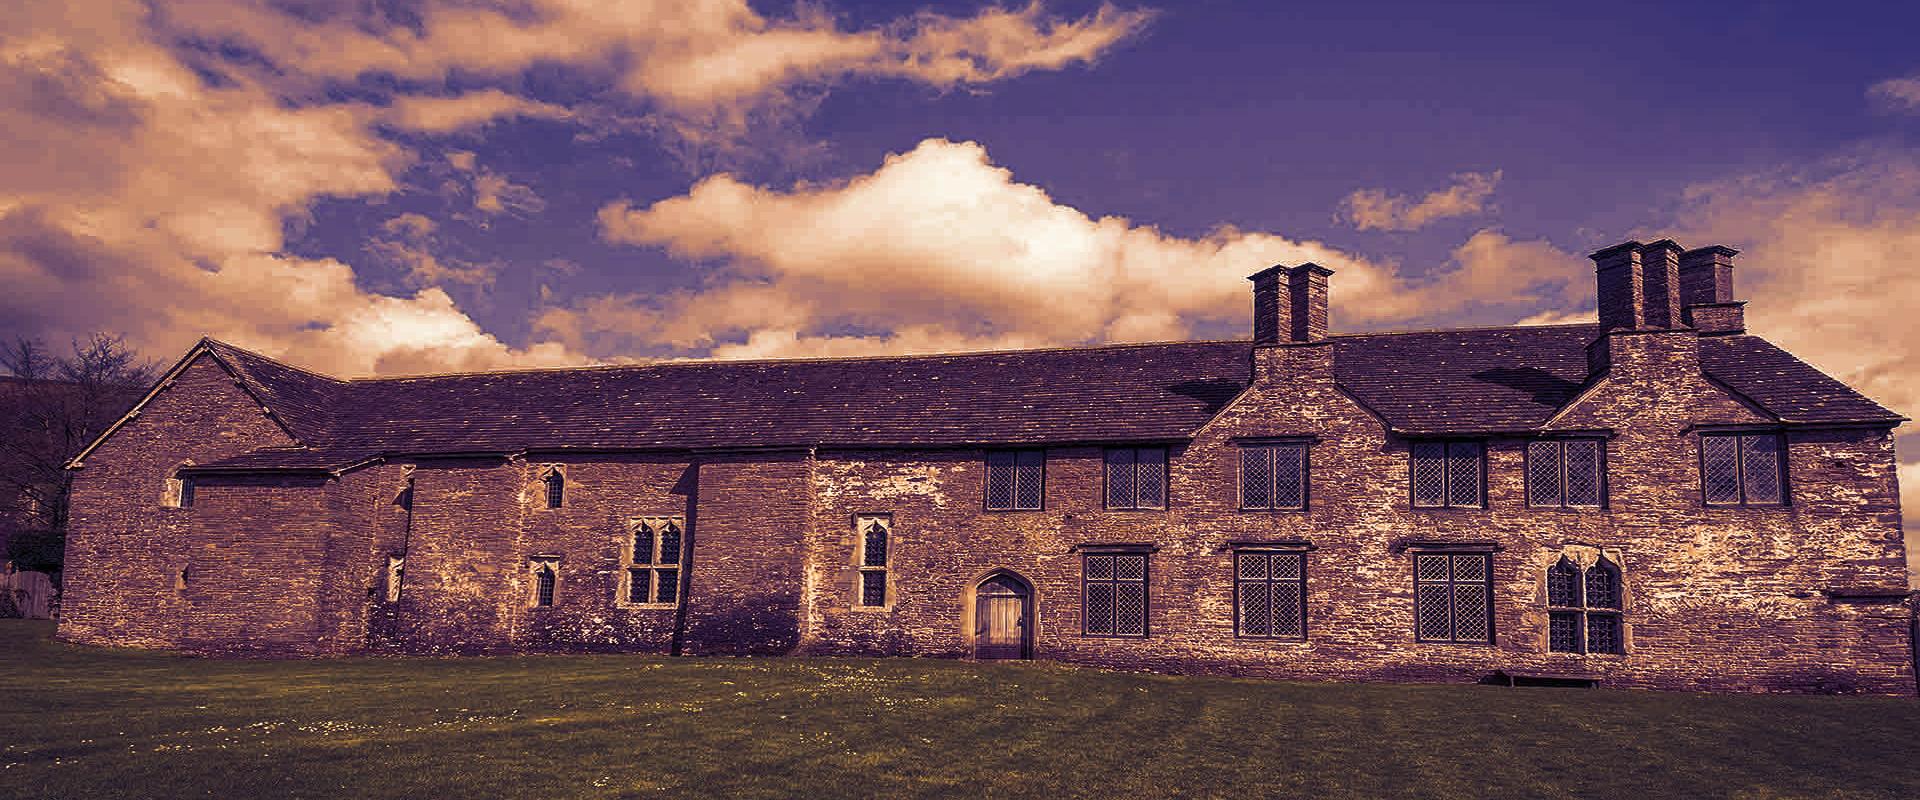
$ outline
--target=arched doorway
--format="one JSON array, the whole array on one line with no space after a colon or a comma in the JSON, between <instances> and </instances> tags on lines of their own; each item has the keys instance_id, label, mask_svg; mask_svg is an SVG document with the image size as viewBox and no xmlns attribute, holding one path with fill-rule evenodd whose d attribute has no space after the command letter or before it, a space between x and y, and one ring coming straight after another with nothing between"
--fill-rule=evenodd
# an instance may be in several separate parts
<instances>
[{"instance_id":1,"label":"arched doorway","mask_svg":"<svg viewBox=\"0 0 1920 800\"><path fill-rule=\"evenodd\" d=\"M999 572L982 580L975 590L975 657L981 659L1023 659L1031 656L1032 594L1030 587L1016 576Z\"/></svg>"}]
</instances>

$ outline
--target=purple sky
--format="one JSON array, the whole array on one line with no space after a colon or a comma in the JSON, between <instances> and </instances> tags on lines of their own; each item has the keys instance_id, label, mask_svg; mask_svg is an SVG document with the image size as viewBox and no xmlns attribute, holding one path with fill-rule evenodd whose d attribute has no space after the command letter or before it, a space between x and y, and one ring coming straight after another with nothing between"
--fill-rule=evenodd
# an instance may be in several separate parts
<instances>
[{"instance_id":1,"label":"purple sky","mask_svg":"<svg viewBox=\"0 0 1920 800\"><path fill-rule=\"evenodd\" d=\"M1333 268L1334 327L1346 330L1554 321L1591 314L1590 249L1639 236L1742 248L1736 281L1753 329L1906 414L1920 409L1920 157L1920 6L1910 2L1473 4L1342 2L1274 12L1270 3L806 4L668 0L374 3L79 0L0 5L0 337L116 332L163 361L206 334L328 372L361 375L657 358L840 355L1246 335L1246 275L1275 262L1317 261ZM1920 487L1920 437L1902 440L1904 485Z\"/></svg>"}]
</instances>

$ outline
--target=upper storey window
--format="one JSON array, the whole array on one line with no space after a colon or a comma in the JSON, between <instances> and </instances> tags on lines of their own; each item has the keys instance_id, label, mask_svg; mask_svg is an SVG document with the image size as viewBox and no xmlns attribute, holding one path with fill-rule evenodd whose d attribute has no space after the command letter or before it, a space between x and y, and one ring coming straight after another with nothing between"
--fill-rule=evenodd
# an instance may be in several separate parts
<instances>
[{"instance_id":1,"label":"upper storey window","mask_svg":"<svg viewBox=\"0 0 1920 800\"><path fill-rule=\"evenodd\" d=\"M1412 488L1412 505L1417 508L1484 507L1484 445L1478 441L1420 441L1412 443L1410 450L1410 476Z\"/></svg>"},{"instance_id":2,"label":"upper storey window","mask_svg":"<svg viewBox=\"0 0 1920 800\"><path fill-rule=\"evenodd\" d=\"M1304 442L1243 445L1240 450L1241 508L1251 510L1305 509L1307 500L1307 446Z\"/></svg>"},{"instance_id":3,"label":"upper storey window","mask_svg":"<svg viewBox=\"0 0 1920 800\"><path fill-rule=\"evenodd\" d=\"M543 479L545 498L546 508L559 508L563 506L565 491L565 477L561 470L557 467L548 469Z\"/></svg>"},{"instance_id":4,"label":"upper storey window","mask_svg":"<svg viewBox=\"0 0 1920 800\"><path fill-rule=\"evenodd\" d=\"M1105 451L1105 506L1112 509L1166 509L1167 465L1167 448L1110 448Z\"/></svg>"},{"instance_id":5,"label":"upper storey window","mask_svg":"<svg viewBox=\"0 0 1920 800\"><path fill-rule=\"evenodd\" d=\"M1784 451L1780 434L1775 433L1756 434L1701 434L1701 470L1704 501L1710 505L1777 505L1784 503Z\"/></svg>"},{"instance_id":6,"label":"upper storey window","mask_svg":"<svg viewBox=\"0 0 1920 800\"><path fill-rule=\"evenodd\" d=\"M1561 439L1529 442L1526 457L1529 506L1537 507L1597 508L1604 505L1604 442L1599 439Z\"/></svg>"},{"instance_id":7,"label":"upper storey window","mask_svg":"<svg viewBox=\"0 0 1920 800\"><path fill-rule=\"evenodd\" d=\"M991 451L986 455L985 504L986 510L1042 510L1044 499L1044 451L1039 449Z\"/></svg>"}]
</instances>

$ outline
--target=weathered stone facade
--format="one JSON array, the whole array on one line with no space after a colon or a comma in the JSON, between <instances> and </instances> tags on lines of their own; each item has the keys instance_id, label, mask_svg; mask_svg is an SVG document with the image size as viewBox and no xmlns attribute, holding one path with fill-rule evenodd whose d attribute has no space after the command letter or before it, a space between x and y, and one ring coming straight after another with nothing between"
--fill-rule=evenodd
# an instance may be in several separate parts
<instances>
[{"instance_id":1,"label":"weathered stone facade","mask_svg":"<svg viewBox=\"0 0 1920 800\"><path fill-rule=\"evenodd\" d=\"M970 656L982 628L973 594L985 579L1005 575L1029 588L1024 623L1032 656L1116 667L1321 679L1472 681L1497 673L1580 677L1616 687L1913 693L1912 629L1891 434L1898 417L1794 422L1779 411L1787 401L1736 389L1703 366L1703 336L1744 336L1724 323L1709 335L1683 324L1646 324L1644 288L1674 299L1685 281L1670 275L1609 283L1602 258L1603 303L1626 304L1621 325L1583 330L1591 371L1526 427L1435 427L1380 408L1324 331L1324 270L1266 279L1259 307L1288 318L1260 328L1240 383L1185 435L1048 441L1042 435L971 443L849 443L854 437L761 447L517 448L495 452L393 452L316 471L225 460L302 445L225 356L199 347L137 411L84 457L76 484L63 638L75 641L261 654L464 653L540 650ZM1492 553L1492 643L1478 646L1415 640L1414 557L1450 547ZM1549 653L1546 573L1562 556L1586 566L1601 557L1621 568L1623 653ZM1239 638L1235 626L1234 548L1267 544L1306 553L1306 636L1297 641ZM1700 435L1721 430L1776 430L1786 438L1787 503L1711 507L1702 498ZM1540 436L1574 432L1605 437L1606 503L1598 509L1537 508L1527 504L1526 445ZM1146 637L1083 635L1083 556L1091 549L1122 544L1148 552ZM1437 435L1469 436L1485 445L1483 508L1416 509L1410 504L1409 442ZM1240 445L1274 439L1308 442L1308 500L1303 510L1241 510ZM626 602L633 520L684 523L686 556L676 603ZM1113 510L1104 505L1103 446L1146 443L1169 447L1165 509ZM1043 509L987 511L986 451L1001 444L1045 447ZM882 604L861 604L862 542L856 518L890 519ZM191 508L163 507L161 486L175 473L194 476ZM533 563L559 562L552 606L538 607ZM564 477L565 502L550 509L542 478L554 470ZM1669 248L1656 243L1632 270L1658 272ZM390 601L388 559L404 556L403 582Z\"/></svg>"}]
</instances>

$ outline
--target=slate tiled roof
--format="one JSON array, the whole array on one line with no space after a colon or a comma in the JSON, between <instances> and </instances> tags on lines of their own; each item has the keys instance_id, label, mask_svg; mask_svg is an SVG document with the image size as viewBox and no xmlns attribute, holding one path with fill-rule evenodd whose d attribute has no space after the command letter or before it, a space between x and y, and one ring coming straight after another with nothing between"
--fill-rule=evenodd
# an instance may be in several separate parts
<instances>
[{"instance_id":1,"label":"slate tiled roof","mask_svg":"<svg viewBox=\"0 0 1920 800\"><path fill-rule=\"evenodd\" d=\"M952 446L1181 440L1188 437L1244 389L1250 373L1251 343L1243 341L1207 341L911 357L770 361L720 361L339 381L287 366L228 345L209 343L299 436L305 447L263 450L207 466L216 469L308 469L346 466L385 453L511 452L523 449L706 449L833 446ZM1541 425L1588 384L1586 345L1599 333L1595 324L1332 336L1336 382L1398 431L1413 433L1524 431ZM1897 422L1899 417L1767 342L1743 335L1702 339L1702 366L1715 378L1790 423Z\"/></svg>"}]
</instances>

